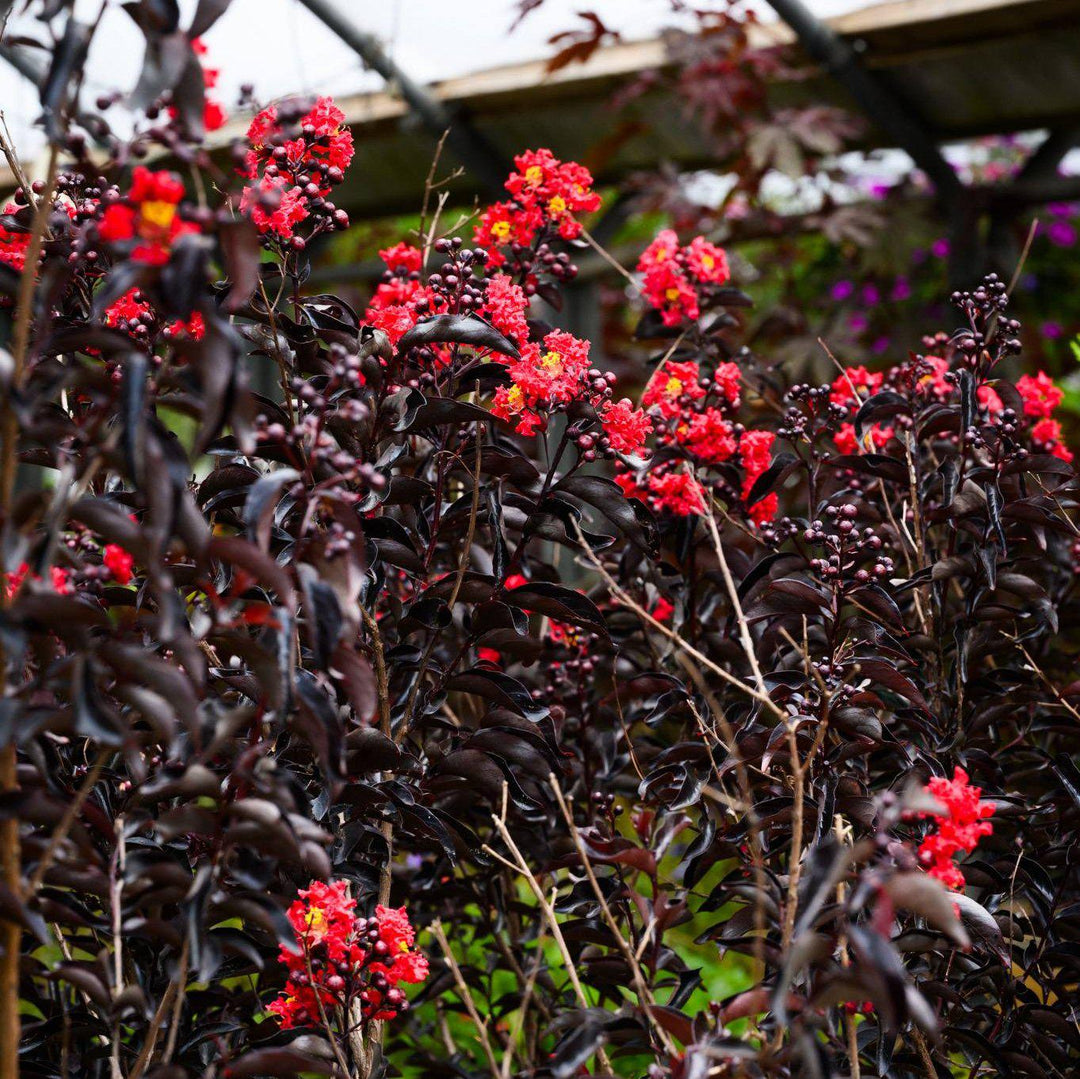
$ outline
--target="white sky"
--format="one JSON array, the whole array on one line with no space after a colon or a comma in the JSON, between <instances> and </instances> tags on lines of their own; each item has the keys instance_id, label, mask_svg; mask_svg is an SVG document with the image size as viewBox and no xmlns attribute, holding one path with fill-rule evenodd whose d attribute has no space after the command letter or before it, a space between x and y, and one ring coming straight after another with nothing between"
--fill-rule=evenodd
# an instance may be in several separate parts
<instances>
[{"instance_id":1,"label":"white sky","mask_svg":"<svg viewBox=\"0 0 1080 1079\"><path fill-rule=\"evenodd\" d=\"M355 23L379 37L402 68L418 81L428 82L550 54L549 36L581 23L575 13L591 9L627 39L644 38L675 22L667 0L548 0L509 35L516 10L514 0L333 0ZM239 86L250 81L262 101L290 92L316 92L340 95L381 85L378 77L363 70L358 58L297 0L236 0L206 37L209 64L221 68L219 97L228 109L234 104ZM141 66L142 36L116 0L112 1L92 48L85 99L88 105L101 91L131 89ZM0 104L21 154L29 157L40 148L41 136L32 126L38 115L36 91L0 60ZM870 0L810 0L810 8L826 16L869 5ZM7 33L42 36L33 19L12 18ZM100 0L86 0L88 19L96 15ZM187 21L196 0L180 0Z\"/></svg>"}]
</instances>

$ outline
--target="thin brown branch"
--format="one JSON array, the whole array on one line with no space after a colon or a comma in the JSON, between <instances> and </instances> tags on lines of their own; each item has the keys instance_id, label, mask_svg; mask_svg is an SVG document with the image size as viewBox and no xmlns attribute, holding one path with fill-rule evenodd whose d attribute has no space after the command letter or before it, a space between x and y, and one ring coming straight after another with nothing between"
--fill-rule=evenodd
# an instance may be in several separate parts
<instances>
[{"instance_id":1,"label":"thin brown branch","mask_svg":"<svg viewBox=\"0 0 1080 1079\"><path fill-rule=\"evenodd\" d=\"M600 906L604 919L629 967L640 1005L649 1019L658 1039L669 1055L677 1052L677 1047L668 1032L657 1022L652 1010L657 1002L647 984L637 956L625 938L613 914L596 877L588 853L555 774L549 774L549 783L569 829L588 879Z\"/></svg>"},{"instance_id":2,"label":"thin brown branch","mask_svg":"<svg viewBox=\"0 0 1080 1079\"><path fill-rule=\"evenodd\" d=\"M675 643L677 647L723 680L763 705L779 718L784 718L785 713L770 697L728 672L691 645L675 631L655 618L621 588L610 575L585 540L580 528L576 522L572 522L578 537L582 552L601 576L616 601L634 612L649 625Z\"/></svg>"},{"instance_id":3,"label":"thin brown branch","mask_svg":"<svg viewBox=\"0 0 1080 1079\"><path fill-rule=\"evenodd\" d=\"M440 946L453 977L458 994L475 1026L479 1042L484 1053L488 1067L494 1079L501 1079L501 1071L489 1037L486 1024L481 1018L472 995L455 958L440 921L436 920L430 927L431 932ZM512 1051L508 1047L507 1055Z\"/></svg>"},{"instance_id":4,"label":"thin brown branch","mask_svg":"<svg viewBox=\"0 0 1080 1079\"><path fill-rule=\"evenodd\" d=\"M488 845L483 846L484 851L522 875L534 895L562 958L569 979L579 1003L584 1009L591 1006L585 993L564 936L551 903L544 894L505 823L507 793L504 785L502 816L493 813L492 821L501 838L513 857L513 861L508 860ZM613 1069L604 1049L599 1047L596 1054L601 1065L608 1073Z\"/></svg>"}]
</instances>

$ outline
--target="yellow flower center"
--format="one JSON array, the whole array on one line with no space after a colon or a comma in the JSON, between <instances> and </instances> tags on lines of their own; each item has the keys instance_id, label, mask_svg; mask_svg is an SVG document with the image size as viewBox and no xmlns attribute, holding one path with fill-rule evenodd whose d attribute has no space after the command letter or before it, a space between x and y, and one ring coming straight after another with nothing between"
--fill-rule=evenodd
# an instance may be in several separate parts
<instances>
[{"instance_id":1,"label":"yellow flower center","mask_svg":"<svg viewBox=\"0 0 1080 1079\"><path fill-rule=\"evenodd\" d=\"M324 911L320 908L315 907L307 912L304 919L307 926L317 933L326 928L327 920Z\"/></svg>"},{"instance_id":2,"label":"yellow flower center","mask_svg":"<svg viewBox=\"0 0 1080 1079\"><path fill-rule=\"evenodd\" d=\"M176 213L176 208L175 204L161 200L151 200L141 204L141 221L156 229L167 230L171 225Z\"/></svg>"},{"instance_id":3,"label":"yellow flower center","mask_svg":"<svg viewBox=\"0 0 1080 1079\"><path fill-rule=\"evenodd\" d=\"M508 403L513 411L518 411L523 407L524 401L524 394L520 386L514 385L509 390L507 396Z\"/></svg>"},{"instance_id":4,"label":"yellow flower center","mask_svg":"<svg viewBox=\"0 0 1080 1079\"><path fill-rule=\"evenodd\" d=\"M563 359L561 355L554 351L550 351L541 356L541 367L547 372L553 375L561 374L563 367Z\"/></svg>"},{"instance_id":5,"label":"yellow flower center","mask_svg":"<svg viewBox=\"0 0 1080 1079\"><path fill-rule=\"evenodd\" d=\"M540 184L543 179L543 169L539 166L534 165L526 170L524 175L526 180L529 184L534 186Z\"/></svg>"},{"instance_id":6,"label":"yellow flower center","mask_svg":"<svg viewBox=\"0 0 1080 1079\"><path fill-rule=\"evenodd\" d=\"M493 236L501 241L505 241L508 237L510 233L510 222L505 220L501 220L496 222L492 225L490 230Z\"/></svg>"},{"instance_id":7,"label":"yellow flower center","mask_svg":"<svg viewBox=\"0 0 1080 1079\"><path fill-rule=\"evenodd\" d=\"M715 259L709 254L702 255L701 261L702 265L707 269L711 270L715 265Z\"/></svg>"},{"instance_id":8,"label":"yellow flower center","mask_svg":"<svg viewBox=\"0 0 1080 1079\"><path fill-rule=\"evenodd\" d=\"M676 397L682 394L684 386L682 381L673 376L668 379L665 388L666 394L672 397Z\"/></svg>"},{"instance_id":9,"label":"yellow flower center","mask_svg":"<svg viewBox=\"0 0 1080 1079\"><path fill-rule=\"evenodd\" d=\"M564 213L567 208L566 200L556 194L549 202L549 211L554 215L558 215Z\"/></svg>"},{"instance_id":10,"label":"yellow flower center","mask_svg":"<svg viewBox=\"0 0 1080 1079\"><path fill-rule=\"evenodd\" d=\"M666 290L665 297L669 302L674 302L679 299L680 293L678 289L673 287Z\"/></svg>"}]
</instances>

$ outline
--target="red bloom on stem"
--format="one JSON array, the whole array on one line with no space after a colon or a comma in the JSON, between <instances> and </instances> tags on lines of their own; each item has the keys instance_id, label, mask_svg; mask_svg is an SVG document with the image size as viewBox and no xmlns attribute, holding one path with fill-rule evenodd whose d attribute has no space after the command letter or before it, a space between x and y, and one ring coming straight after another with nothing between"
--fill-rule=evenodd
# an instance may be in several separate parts
<instances>
[{"instance_id":1,"label":"red bloom on stem","mask_svg":"<svg viewBox=\"0 0 1080 1079\"><path fill-rule=\"evenodd\" d=\"M603 407L600 417L605 433L613 450L617 452L630 454L638 452L644 445L647 437L652 428L652 423L643 410L635 408L627 397L617 402L608 402Z\"/></svg>"},{"instance_id":2,"label":"red bloom on stem","mask_svg":"<svg viewBox=\"0 0 1080 1079\"><path fill-rule=\"evenodd\" d=\"M686 430L680 434L680 442L693 454L703 462L713 464L725 461L734 455L738 446L732 425L718 409L709 408L704 411L693 415Z\"/></svg>"},{"instance_id":3,"label":"red bloom on stem","mask_svg":"<svg viewBox=\"0 0 1080 1079\"><path fill-rule=\"evenodd\" d=\"M196 310L188 320L176 320L165 327L163 332L166 337L171 338L186 336L196 341L202 340L205 335L205 321L203 315Z\"/></svg>"},{"instance_id":4,"label":"red bloom on stem","mask_svg":"<svg viewBox=\"0 0 1080 1079\"><path fill-rule=\"evenodd\" d=\"M13 232L0 224L0 262L21 273L25 265L26 252L30 241L30 236L28 232ZM20 209L14 202L4 205L3 211L4 215L13 215Z\"/></svg>"},{"instance_id":5,"label":"red bloom on stem","mask_svg":"<svg viewBox=\"0 0 1080 1079\"><path fill-rule=\"evenodd\" d=\"M348 938L352 930L355 916L355 906L348 894L348 884L344 880L327 884L317 881L298 893L299 898L290 907L287 915L302 949L309 949L318 944L325 944L334 960L346 953ZM296 955L290 951L289 956Z\"/></svg>"},{"instance_id":6,"label":"red bloom on stem","mask_svg":"<svg viewBox=\"0 0 1080 1079\"><path fill-rule=\"evenodd\" d=\"M482 213L474 230L474 243L488 252L488 265L495 269L505 263L507 257L498 249L511 244L530 245L543 224L543 216L535 206L521 207L508 202L495 202Z\"/></svg>"},{"instance_id":7,"label":"red bloom on stem","mask_svg":"<svg viewBox=\"0 0 1080 1079\"><path fill-rule=\"evenodd\" d=\"M1002 412L1004 408L1004 404L997 392L990 385L984 384L979 386L976 393L977 401L987 412L991 416L995 416Z\"/></svg>"},{"instance_id":8,"label":"red bloom on stem","mask_svg":"<svg viewBox=\"0 0 1080 1079\"><path fill-rule=\"evenodd\" d=\"M409 1006L403 992L396 987L403 983L417 984L428 975L428 960L414 948L415 933L404 908L377 907L371 919L358 916L344 880L328 884L313 882L290 907L287 915L296 937L296 949L283 947L279 956L289 973L284 993L267 1007L284 1029L319 1025L322 1013L332 1015L358 1000L364 1019L390 1020Z\"/></svg>"},{"instance_id":9,"label":"red bloom on stem","mask_svg":"<svg viewBox=\"0 0 1080 1079\"><path fill-rule=\"evenodd\" d=\"M922 358L922 364L927 370L918 380L918 388L942 399L946 399L951 395L953 386L945 377L949 370L948 361L940 357L928 355Z\"/></svg>"},{"instance_id":10,"label":"red bloom on stem","mask_svg":"<svg viewBox=\"0 0 1080 1079\"><path fill-rule=\"evenodd\" d=\"M198 226L181 218L177 207L184 195L183 183L173 173L166 171L152 171L139 165L133 172L132 185L125 202L114 203L108 206L99 224L99 236L107 243L135 242L131 255L132 260L160 266L168 261L173 244L183 235L198 232Z\"/></svg>"},{"instance_id":11,"label":"red bloom on stem","mask_svg":"<svg viewBox=\"0 0 1080 1079\"><path fill-rule=\"evenodd\" d=\"M496 268L505 262L505 256L499 249L511 244L530 245L542 229L551 226L563 239L572 240L580 235L582 227L576 215L599 209L600 198L592 189L593 179L587 168L577 163L561 161L545 148L515 156L516 169L508 178L505 185L512 199L495 203L484 211L474 231L474 242L489 252L489 265Z\"/></svg>"},{"instance_id":12,"label":"red bloom on stem","mask_svg":"<svg viewBox=\"0 0 1080 1079\"><path fill-rule=\"evenodd\" d=\"M113 579L120 585L127 585L133 577L133 570L134 560L132 555L123 548L116 544L109 544L104 547L102 560L103 564L109 571Z\"/></svg>"},{"instance_id":13,"label":"red bloom on stem","mask_svg":"<svg viewBox=\"0 0 1080 1079\"><path fill-rule=\"evenodd\" d=\"M945 807L945 813L931 815L937 830L928 833L919 846L919 855L922 861L929 866L928 872L949 888L958 891L963 889L965 883L963 874L953 861L956 855L973 851L981 837L992 834L993 828L988 819L994 812L994 804L981 801L981 789L970 785L968 774L961 768L956 766L952 781L941 777L931 777L928 786L929 793Z\"/></svg>"},{"instance_id":14,"label":"red bloom on stem","mask_svg":"<svg viewBox=\"0 0 1080 1079\"><path fill-rule=\"evenodd\" d=\"M526 317L529 302L523 289L504 274L497 274L488 279L484 304L482 312L494 326L517 344L520 349L528 341L528 325Z\"/></svg>"},{"instance_id":15,"label":"red bloom on stem","mask_svg":"<svg viewBox=\"0 0 1080 1079\"><path fill-rule=\"evenodd\" d=\"M1034 444L1039 448L1057 457L1066 462L1072 462L1073 454L1062 442L1063 433L1059 421L1049 418L1045 418L1038 421L1032 428L1031 437Z\"/></svg>"},{"instance_id":16,"label":"red bloom on stem","mask_svg":"<svg viewBox=\"0 0 1080 1079\"><path fill-rule=\"evenodd\" d=\"M240 209L249 214L260 233L272 233L280 239L291 239L295 232L295 227L308 217L309 213L303 193L298 186L290 185L285 176L263 176L256 185L248 185L242 191Z\"/></svg>"},{"instance_id":17,"label":"red bloom on stem","mask_svg":"<svg viewBox=\"0 0 1080 1079\"><path fill-rule=\"evenodd\" d=\"M106 326L129 331L134 327L154 320L154 313L149 303L144 300L140 291L136 289L130 289L105 309L103 320Z\"/></svg>"},{"instance_id":18,"label":"red bloom on stem","mask_svg":"<svg viewBox=\"0 0 1080 1079\"><path fill-rule=\"evenodd\" d=\"M37 574L30 575L28 562L23 561L14 572L7 574L4 584L4 589L7 596L13 596L19 589L28 575L34 580L41 580ZM50 568L50 582L54 591L62 595L72 595L74 590L71 583L69 570L62 567L54 566Z\"/></svg>"},{"instance_id":19,"label":"red bloom on stem","mask_svg":"<svg viewBox=\"0 0 1080 1079\"><path fill-rule=\"evenodd\" d=\"M204 128L208 133L219 129L226 123L228 116L226 111L219 101L207 92L205 98L203 120ZM210 91L216 88L219 79L220 69L201 64L205 91ZM191 41L191 46L194 53L201 58L207 54L208 50L201 38L196 38ZM169 111L174 121L178 114L175 106L170 106Z\"/></svg>"},{"instance_id":20,"label":"red bloom on stem","mask_svg":"<svg viewBox=\"0 0 1080 1079\"><path fill-rule=\"evenodd\" d=\"M687 265L693 275L700 281L715 284L725 284L730 278L730 271L726 251L707 241L701 236L696 236L685 249Z\"/></svg>"},{"instance_id":21,"label":"red bloom on stem","mask_svg":"<svg viewBox=\"0 0 1080 1079\"><path fill-rule=\"evenodd\" d=\"M756 481L767 469L771 462L772 448L776 437L773 432L761 430L747 431L742 437L739 444L739 452L745 473L742 494L744 500L748 497ZM774 518L778 509L778 498L775 493L771 493L748 508L750 519L760 525Z\"/></svg>"},{"instance_id":22,"label":"red bloom on stem","mask_svg":"<svg viewBox=\"0 0 1080 1079\"><path fill-rule=\"evenodd\" d=\"M740 403L740 391L741 377L738 365L731 362L722 362L717 365L713 375L713 385L720 395L731 408L738 408Z\"/></svg>"},{"instance_id":23,"label":"red bloom on stem","mask_svg":"<svg viewBox=\"0 0 1080 1079\"><path fill-rule=\"evenodd\" d=\"M882 449L894 435L894 429L880 424L873 424L864 434L865 443L860 443L856 436L854 425L850 423L843 423L834 435L834 441L839 451L844 454L856 454L864 452L867 444L874 450Z\"/></svg>"},{"instance_id":24,"label":"red bloom on stem","mask_svg":"<svg viewBox=\"0 0 1080 1079\"><path fill-rule=\"evenodd\" d=\"M846 369L831 385L830 399L832 403L842 405L857 405L876 392L880 388L884 377L882 373L868 371L863 365Z\"/></svg>"},{"instance_id":25,"label":"red bloom on stem","mask_svg":"<svg viewBox=\"0 0 1080 1079\"><path fill-rule=\"evenodd\" d=\"M413 309L404 305L393 305L383 308L369 309L365 320L374 327L386 333L392 346L396 346L398 342L417 323L417 316Z\"/></svg>"},{"instance_id":26,"label":"red bloom on stem","mask_svg":"<svg viewBox=\"0 0 1080 1079\"><path fill-rule=\"evenodd\" d=\"M666 326L675 326L686 320L695 320L700 313L697 292L679 266L672 261L666 261L650 268L645 273L643 281L643 293L650 305L660 312L662 322Z\"/></svg>"},{"instance_id":27,"label":"red bloom on stem","mask_svg":"<svg viewBox=\"0 0 1080 1079\"><path fill-rule=\"evenodd\" d=\"M276 106L267 107L253 118L248 131L249 148L242 174L252 182L243 190L241 208L249 213L261 233L270 234L280 240L293 240L297 225L311 216L310 200L327 196L335 184L340 183L354 153L352 134L346 126L344 114L329 97L320 97L297 124L298 137L288 139ZM340 209L333 218L319 217L317 228L345 227L348 220Z\"/></svg>"},{"instance_id":28,"label":"red bloom on stem","mask_svg":"<svg viewBox=\"0 0 1080 1079\"><path fill-rule=\"evenodd\" d=\"M493 414L504 419L516 421L518 433L531 434L544 427L546 421L540 411L552 405L567 404L583 395L589 366L588 359L589 343L557 329L546 335L542 345L530 342L522 351L521 357L508 365L512 384L509 388L499 387L492 406Z\"/></svg>"},{"instance_id":29,"label":"red bloom on stem","mask_svg":"<svg viewBox=\"0 0 1080 1079\"><path fill-rule=\"evenodd\" d=\"M274 159L279 168L295 173L320 163L343 170L351 163L354 151L351 131L346 127L344 114L334 103L332 98L325 96L317 99L312 109L298 121L301 137L288 141L284 160ZM276 106L269 106L254 117L248 131L249 151L247 161L247 178L254 180L260 160L268 155L269 145L275 137L284 134Z\"/></svg>"},{"instance_id":30,"label":"red bloom on stem","mask_svg":"<svg viewBox=\"0 0 1080 1079\"><path fill-rule=\"evenodd\" d=\"M1045 372L1040 371L1035 376L1023 375L1016 381L1016 388L1022 398L1024 406L1024 415L1029 418L1038 419L1049 418L1064 398L1064 393Z\"/></svg>"},{"instance_id":31,"label":"red bloom on stem","mask_svg":"<svg viewBox=\"0 0 1080 1079\"><path fill-rule=\"evenodd\" d=\"M418 272L421 268L422 262L422 253L419 248L404 242L400 242L392 247L378 251L380 256L390 271Z\"/></svg>"},{"instance_id":32,"label":"red bloom on stem","mask_svg":"<svg viewBox=\"0 0 1080 1079\"><path fill-rule=\"evenodd\" d=\"M652 268L666 263L676 258L680 251L680 247L676 233L670 229L665 229L660 231L654 239L645 249L639 259L637 266L638 271L643 273Z\"/></svg>"},{"instance_id":33,"label":"red bloom on stem","mask_svg":"<svg viewBox=\"0 0 1080 1079\"><path fill-rule=\"evenodd\" d=\"M700 370L697 363L693 361L678 362L669 360L656 369L649 381L642 397L642 405L646 408L657 408L663 418L670 419L680 414L682 410L680 399L696 400L704 397L707 391L699 384Z\"/></svg>"},{"instance_id":34,"label":"red bloom on stem","mask_svg":"<svg viewBox=\"0 0 1080 1079\"><path fill-rule=\"evenodd\" d=\"M574 215L583 212L593 212L600 207L600 196L592 191L593 179L588 169L577 163L560 161L547 149L534 150L515 156L516 171L506 181L506 188L522 206L537 208L543 217L554 224L564 239L573 239L580 235L581 225Z\"/></svg>"},{"instance_id":35,"label":"red bloom on stem","mask_svg":"<svg viewBox=\"0 0 1080 1079\"><path fill-rule=\"evenodd\" d=\"M708 295L711 287L722 285L731 278L726 252L701 236L695 237L688 246L680 246L674 230L666 229L660 232L644 251L638 261L637 270L643 275L642 292L648 303L659 312L665 326L675 326L686 320L695 320L700 313L700 300Z\"/></svg>"},{"instance_id":36,"label":"red bloom on stem","mask_svg":"<svg viewBox=\"0 0 1080 1079\"><path fill-rule=\"evenodd\" d=\"M674 471L651 471L646 480L651 501L659 510L666 510L678 516L703 515L706 509L706 503L702 486L690 472L684 470Z\"/></svg>"}]
</instances>

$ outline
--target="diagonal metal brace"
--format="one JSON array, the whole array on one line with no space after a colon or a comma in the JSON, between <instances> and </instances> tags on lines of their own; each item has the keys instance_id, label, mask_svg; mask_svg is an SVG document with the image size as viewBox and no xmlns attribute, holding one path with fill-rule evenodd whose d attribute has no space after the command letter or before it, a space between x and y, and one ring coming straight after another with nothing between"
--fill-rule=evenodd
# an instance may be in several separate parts
<instances>
[{"instance_id":1,"label":"diagonal metal brace","mask_svg":"<svg viewBox=\"0 0 1080 1079\"><path fill-rule=\"evenodd\" d=\"M374 35L359 28L329 0L298 0L360 57L365 66L377 72L389 84L394 85L431 135L438 140L447 131L447 143L458 158L479 180L488 194L495 197L504 192L503 183L509 171L499 152L463 118L456 116L424 87L410 78L390 57Z\"/></svg>"},{"instance_id":2,"label":"diagonal metal brace","mask_svg":"<svg viewBox=\"0 0 1080 1079\"><path fill-rule=\"evenodd\" d=\"M933 183L939 198L948 205L962 199L965 188L940 151L932 136L913 114L911 108L884 82L865 68L852 44L841 37L814 15L801 0L769 0L770 5L778 15L794 32L805 50L829 72L855 99L865 114L901 148L905 150Z\"/></svg>"}]
</instances>

